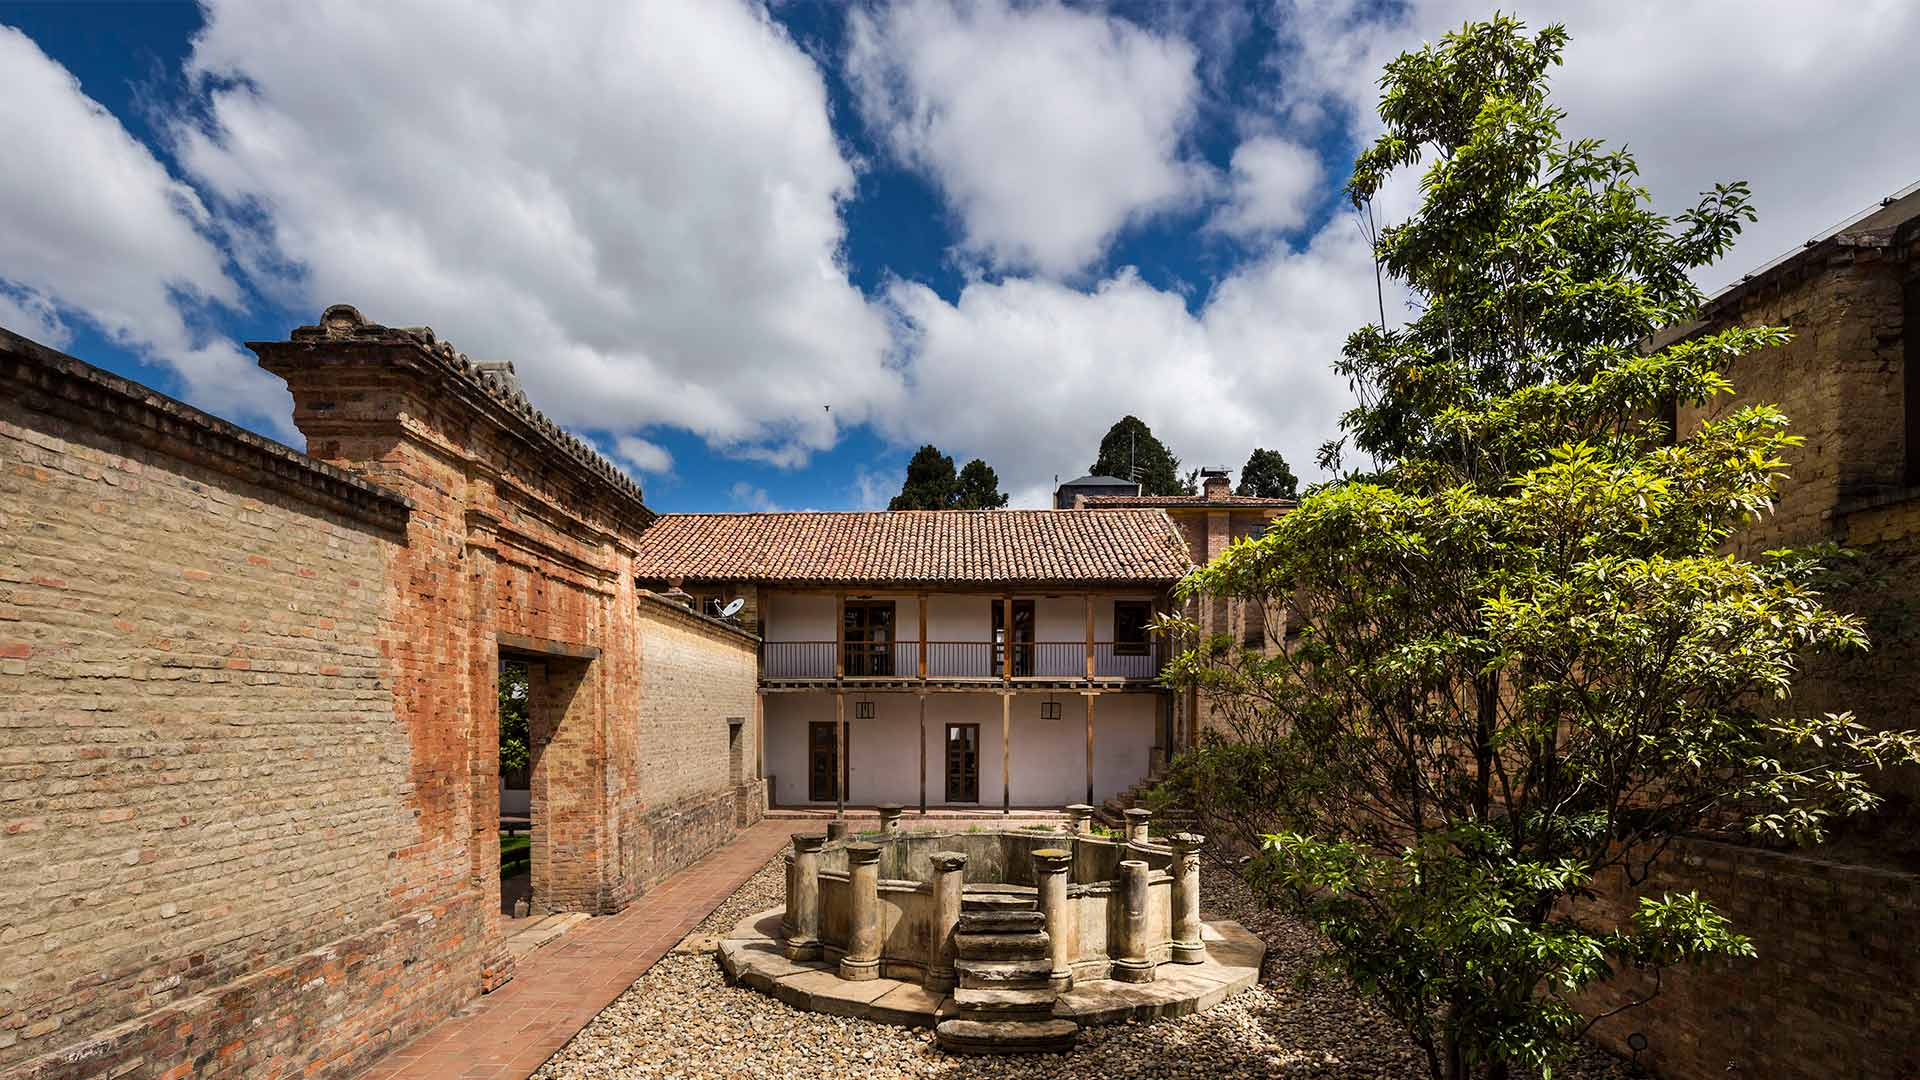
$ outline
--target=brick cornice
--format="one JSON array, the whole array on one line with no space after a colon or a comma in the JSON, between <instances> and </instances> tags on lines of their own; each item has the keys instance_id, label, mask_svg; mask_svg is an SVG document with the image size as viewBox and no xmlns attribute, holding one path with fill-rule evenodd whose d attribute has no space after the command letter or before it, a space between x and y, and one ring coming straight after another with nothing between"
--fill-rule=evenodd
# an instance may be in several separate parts
<instances>
[{"instance_id":1,"label":"brick cornice","mask_svg":"<svg viewBox=\"0 0 1920 1080\"><path fill-rule=\"evenodd\" d=\"M657 515L644 504L641 486L588 445L536 409L522 392L498 374L484 370L446 341L438 339L430 327L389 327L370 323L352 306L341 304L328 307L317 324L293 329L287 341L250 341L245 344L259 356L262 366L296 386L301 373L316 365L345 363L408 371L430 383L437 401L453 400L542 455L544 461L572 475L634 521L637 531L645 528Z\"/></svg>"},{"instance_id":2,"label":"brick cornice","mask_svg":"<svg viewBox=\"0 0 1920 1080\"><path fill-rule=\"evenodd\" d=\"M240 479L321 503L332 510L390 530L404 530L412 505L408 499L360 477L210 415L156 391L0 328L0 384L28 407L177 458L214 469Z\"/></svg>"}]
</instances>

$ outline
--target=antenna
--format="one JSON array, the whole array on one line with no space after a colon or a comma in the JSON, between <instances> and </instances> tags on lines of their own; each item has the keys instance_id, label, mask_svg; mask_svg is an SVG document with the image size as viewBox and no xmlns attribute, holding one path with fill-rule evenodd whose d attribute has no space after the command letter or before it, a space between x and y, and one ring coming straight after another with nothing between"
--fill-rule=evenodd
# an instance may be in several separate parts
<instances>
[{"instance_id":1,"label":"antenna","mask_svg":"<svg viewBox=\"0 0 1920 1080\"><path fill-rule=\"evenodd\" d=\"M725 607L720 611L719 616L724 619L729 619L735 616L744 606L745 602L745 598L736 598L725 605Z\"/></svg>"}]
</instances>

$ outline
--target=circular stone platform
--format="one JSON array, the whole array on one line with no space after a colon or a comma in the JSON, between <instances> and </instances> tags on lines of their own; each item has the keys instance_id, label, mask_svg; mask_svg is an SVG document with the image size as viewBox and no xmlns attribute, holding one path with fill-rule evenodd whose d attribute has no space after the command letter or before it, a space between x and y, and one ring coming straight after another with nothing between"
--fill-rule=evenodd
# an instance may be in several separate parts
<instances>
[{"instance_id":1,"label":"circular stone platform","mask_svg":"<svg viewBox=\"0 0 1920 1080\"><path fill-rule=\"evenodd\" d=\"M958 1015L953 995L927 992L918 981L878 978L855 981L840 978L835 964L817 960L788 960L780 934L784 909L777 908L745 918L717 944L720 963L730 978L801 1009L901 1025L930 1026ZM1201 923L1206 958L1198 964L1162 965L1154 981L1078 980L1054 1001L1053 1016L1084 1026L1172 1018L1208 1009L1255 982L1266 948L1262 941L1235 921L1219 920Z\"/></svg>"}]
</instances>

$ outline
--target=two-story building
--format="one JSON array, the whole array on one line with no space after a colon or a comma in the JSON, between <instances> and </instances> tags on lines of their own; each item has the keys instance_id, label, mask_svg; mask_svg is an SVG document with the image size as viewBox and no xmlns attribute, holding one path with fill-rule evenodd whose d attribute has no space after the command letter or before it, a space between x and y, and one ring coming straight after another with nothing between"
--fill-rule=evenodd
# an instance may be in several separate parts
<instances>
[{"instance_id":1,"label":"two-story building","mask_svg":"<svg viewBox=\"0 0 1920 1080\"><path fill-rule=\"evenodd\" d=\"M1165 657L1148 624L1169 604L1171 587L1192 568L1187 544L1166 514L1154 509L663 514L644 536L635 566L643 588L685 591L706 611L742 601L734 617L763 637L760 673L763 775L778 806L1046 807L1103 800L1142 779L1174 739L1176 702L1156 681Z\"/></svg>"}]
</instances>

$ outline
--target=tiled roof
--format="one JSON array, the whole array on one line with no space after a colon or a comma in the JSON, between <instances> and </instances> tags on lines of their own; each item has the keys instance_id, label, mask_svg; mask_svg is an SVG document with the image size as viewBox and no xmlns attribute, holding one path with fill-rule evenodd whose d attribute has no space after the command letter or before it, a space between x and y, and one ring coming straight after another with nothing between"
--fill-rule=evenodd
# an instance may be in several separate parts
<instances>
[{"instance_id":1,"label":"tiled roof","mask_svg":"<svg viewBox=\"0 0 1920 1080\"><path fill-rule=\"evenodd\" d=\"M927 584L1096 583L1171 583L1192 568L1185 544L1163 512L1143 509L1099 512L1042 510L662 514L642 536L635 564L636 577L776 582L858 582Z\"/></svg>"},{"instance_id":2,"label":"tiled roof","mask_svg":"<svg viewBox=\"0 0 1920 1080\"><path fill-rule=\"evenodd\" d=\"M1196 508L1219 507L1269 508L1290 508L1297 505L1297 499L1273 498L1233 495L1210 497L1202 495L1168 496L1083 496L1080 500L1087 509L1111 510L1118 508Z\"/></svg>"}]
</instances>

